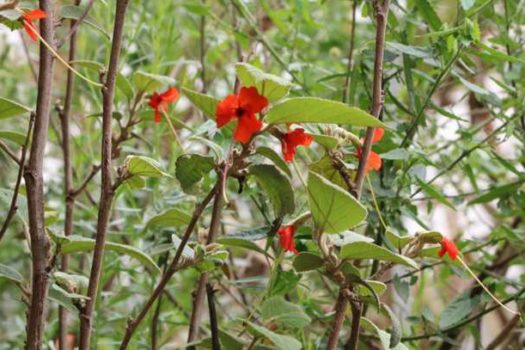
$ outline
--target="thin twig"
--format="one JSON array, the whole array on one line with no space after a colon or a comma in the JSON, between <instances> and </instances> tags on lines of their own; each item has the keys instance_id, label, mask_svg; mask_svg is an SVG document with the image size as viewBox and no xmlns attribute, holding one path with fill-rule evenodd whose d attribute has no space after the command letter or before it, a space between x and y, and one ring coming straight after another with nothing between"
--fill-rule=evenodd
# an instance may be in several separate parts
<instances>
[{"instance_id":1,"label":"thin twig","mask_svg":"<svg viewBox=\"0 0 525 350\"><path fill-rule=\"evenodd\" d=\"M348 99L348 94L350 86L350 77L353 65L353 58L355 39L355 29L357 24L356 20L357 0L353 0L352 9L351 33L350 36L350 45L348 55L348 60L347 65L346 76L343 87L342 100L343 103L346 103Z\"/></svg>"},{"instance_id":2,"label":"thin twig","mask_svg":"<svg viewBox=\"0 0 525 350\"><path fill-rule=\"evenodd\" d=\"M9 225L17 210L17 203L20 185L23 176L26 159L26 155L33 126L35 117L33 112L32 114L31 112L25 141L21 151L21 156L19 166L19 170L16 181L14 190L13 191L13 195L8 212L0 230L0 241L1 241Z\"/></svg>"},{"instance_id":3,"label":"thin twig","mask_svg":"<svg viewBox=\"0 0 525 350\"><path fill-rule=\"evenodd\" d=\"M150 309L161 294L171 278L178 270L178 266L184 249L202 213L208 204L216 194L218 186L215 186L200 204L196 206L191 219L184 233L175 255L166 272L162 277L147 301L137 316L133 319L129 319L124 337L119 348L121 350L126 349L131 339L137 328L145 317Z\"/></svg>"},{"instance_id":4,"label":"thin twig","mask_svg":"<svg viewBox=\"0 0 525 350\"><path fill-rule=\"evenodd\" d=\"M57 45L57 49L60 49L71 37L75 35L77 30L80 25L85 19L89 13L94 3L94 0L89 0L84 11L79 17L78 19L73 22L74 23L70 28L69 32L62 39ZM77 7L79 3L77 1Z\"/></svg>"},{"instance_id":5,"label":"thin twig","mask_svg":"<svg viewBox=\"0 0 525 350\"><path fill-rule=\"evenodd\" d=\"M16 155L16 154L12 152L8 146L2 141L0 139L0 149L2 149L8 156L11 159L19 166L21 165L20 161Z\"/></svg>"},{"instance_id":6,"label":"thin twig","mask_svg":"<svg viewBox=\"0 0 525 350\"><path fill-rule=\"evenodd\" d=\"M209 310L210 324L211 332L212 346L212 350L220 350L221 348L219 338L219 331L217 318L217 314L215 304L214 294L215 292L211 284L207 282L206 287Z\"/></svg>"}]
</instances>

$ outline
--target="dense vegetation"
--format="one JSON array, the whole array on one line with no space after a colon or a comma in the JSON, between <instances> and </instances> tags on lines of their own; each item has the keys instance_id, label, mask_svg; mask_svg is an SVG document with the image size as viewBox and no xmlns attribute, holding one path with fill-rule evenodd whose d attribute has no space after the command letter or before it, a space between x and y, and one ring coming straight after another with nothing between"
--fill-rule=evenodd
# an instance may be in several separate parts
<instances>
[{"instance_id":1,"label":"dense vegetation","mask_svg":"<svg viewBox=\"0 0 525 350\"><path fill-rule=\"evenodd\" d=\"M524 349L525 335L520 314L524 307L525 158L524 49L525 0L331 0L17 1L1 1L0 12L0 349L282 349Z\"/></svg>"}]
</instances>

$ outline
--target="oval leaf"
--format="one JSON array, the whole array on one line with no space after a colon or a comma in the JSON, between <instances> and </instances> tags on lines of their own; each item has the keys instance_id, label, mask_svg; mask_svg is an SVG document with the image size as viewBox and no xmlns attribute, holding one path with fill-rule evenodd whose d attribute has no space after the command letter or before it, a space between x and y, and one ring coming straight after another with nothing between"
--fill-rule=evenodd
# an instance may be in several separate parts
<instances>
[{"instance_id":1,"label":"oval leaf","mask_svg":"<svg viewBox=\"0 0 525 350\"><path fill-rule=\"evenodd\" d=\"M343 246L341 250L341 258L346 259L372 259L391 262L409 266L417 269L417 264L412 259L393 252L385 248L369 242L355 242Z\"/></svg>"},{"instance_id":2,"label":"oval leaf","mask_svg":"<svg viewBox=\"0 0 525 350\"><path fill-rule=\"evenodd\" d=\"M31 109L25 106L11 100L10 100L0 97L0 119L4 119L8 118L27 113L31 111Z\"/></svg>"},{"instance_id":3,"label":"oval leaf","mask_svg":"<svg viewBox=\"0 0 525 350\"><path fill-rule=\"evenodd\" d=\"M267 194L269 199L273 206L274 214L278 217L282 217L288 214L292 214L295 209L294 192L291 184L287 176L282 173L278 168L272 165L264 164L259 164L253 165L249 168L249 174L254 177L259 185Z\"/></svg>"},{"instance_id":4,"label":"oval leaf","mask_svg":"<svg viewBox=\"0 0 525 350\"><path fill-rule=\"evenodd\" d=\"M340 102L311 97L299 97L287 99L280 103L273 106L268 112L265 121L271 124L286 123L318 123L341 124L349 124L355 126L388 128L387 126L377 119L368 113L355 107L351 107Z\"/></svg>"},{"instance_id":5,"label":"oval leaf","mask_svg":"<svg viewBox=\"0 0 525 350\"><path fill-rule=\"evenodd\" d=\"M207 117L215 119L216 110L219 100L209 96L186 88L181 88L186 97Z\"/></svg>"},{"instance_id":6,"label":"oval leaf","mask_svg":"<svg viewBox=\"0 0 525 350\"><path fill-rule=\"evenodd\" d=\"M243 86L251 87L250 86L256 87L257 91L271 102L275 101L287 95L292 85L290 82L278 76L266 73L259 69L247 63L236 63L236 72L239 79Z\"/></svg>"}]
</instances>

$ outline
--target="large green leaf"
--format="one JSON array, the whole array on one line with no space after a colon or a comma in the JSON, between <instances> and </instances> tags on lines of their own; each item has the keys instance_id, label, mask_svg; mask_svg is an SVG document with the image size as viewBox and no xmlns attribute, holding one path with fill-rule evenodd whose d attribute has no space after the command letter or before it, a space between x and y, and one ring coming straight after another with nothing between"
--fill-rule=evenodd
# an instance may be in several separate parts
<instances>
[{"instance_id":1,"label":"large green leaf","mask_svg":"<svg viewBox=\"0 0 525 350\"><path fill-rule=\"evenodd\" d=\"M281 156L278 154L272 149L268 147L258 147L256 151L256 153L257 153L265 157L270 160L281 170L287 175L291 178L292 176L291 172L288 166Z\"/></svg>"},{"instance_id":2,"label":"large green leaf","mask_svg":"<svg viewBox=\"0 0 525 350\"><path fill-rule=\"evenodd\" d=\"M302 347L301 343L297 340L287 335L283 335L275 333L264 327L260 326L246 320L248 326L248 330L254 335L265 338L269 340L280 350L300 350Z\"/></svg>"},{"instance_id":3,"label":"large green leaf","mask_svg":"<svg viewBox=\"0 0 525 350\"><path fill-rule=\"evenodd\" d=\"M191 219L191 216L185 212L175 208L172 208L161 213L149 219L145 227L147 229L155 228L160 227L175 227L179 226L188 225Z\"/></svg>"},{"instance_id":4,"label":"large green leaf","mask_svg":"<svg viewBox=\"0 0 525 350\"><path fill-rule=\"evenodd\" d=\"M125 163L125 167L127 171L130 175L139 176L154 177L171 176L160 169L162 168L159 163L152 159L147 157L135 155L131 155L126 158Z\"/></svg>"},{"instance_id":5,"label":"large green leaf","mask_svg":"<svg viewBox=\"0 0 525 350\"><path fill-rule=\"evenodd\" d=\"M136 71L133 75L133 82L135 86L137 91L150 92L158 90L165 86L173 86L176 82L174 79L168 76L153 74L141 71Z\"/></svg>"},{"instance_id":6,"label":"large green leaf","mask_svg":"<svg viewBox=\"0 0 525 350\"><path fill-rule=\"evenodd\" d=\"M274 75L266 73L251 65L246 63L236 63L236 69L237 75L242 85L247 87L254 86L260 94L266 97L271 102L275 101L287 95L292 85L289 81Z\"/></svg>"},{"instance_id":7,"label":"large green leaf","mask_svg":"<svg viewBox=\"0 0 525 350\"><path fill-rule=\"evenodd\" d=\"M23 278L21 274L13 268L9 266L2 264L0 264L0 278L5 278L13 282L17 283L21 283L23 282Z\"/></svg>"},{"instance_id":8,"label":"large green leaf","mask_svg":"<svg viewBox=\"0 0 525 350\"><path fill-rule=\"evenodd\" d=\"M446 306L444 310L441 314L439 325L441 329L447 328L459 322L467 316L478 303L477 298L472 298L468 293L464 293L454 299L451 303Z\"/></svg>"},{"instance_id":9,"label":"large green leaf","mask_svg":"<svg viewBox=\"0 0 525 350\"><path fill-rule=\"evenodd\" d=\"M214 169L215 165L213 157L199 155L197 154L189 154L187 155L183 155L177 158L175 173L177 180L179 181L184 192L189 193L193 193L196 191L198 183L202 180L202 178L208 174Z\"/></svg>"},{"instance_id":10,"label":"large green leaf","mask_svg":"<svg viewBox=\"0 0 525 350\"><path fill-rule=\"evenodd\" d=\"M340 187L314 172L310 171L308 179L308 196L310 208L315 223L317 227L326 233L338 233L348 229L362 222L366 217L367 213L365 207L346 191Z\"/></svg>"},{"instance_id":11,"label":"large green leaf","mask_svg":"<svg viewBox=\"0 0 525 350\"><path fill-rule=\"evenodd\" d=\"M393 347L390 346L392 342L392 336L387 332L381 329L368 319L364 317L361 320L361 326L365 329L373 332L377 334L381 342L382 346L384 350L408 350L408 347L401 343L398 343Z\"/></svg>"},{"instance_id":12,"label":"large green leaf","mask_svg":"<svg viewBox=\"0 0 525 350\"><path fill-rule=\"evenodd\" d=\"M181 88L186 97L207 117L215 119L216 110L219 100L215 98L209 96L186 88Z\"/></svg>"},{"instance_id":13,"label":"large green leaf","mask_svg":"<svg viewBox=\"0 0 525 350\"><path fill-rule=\"evenodd\" d=\"M301 252L294 258L293 265L297 272L304 272L314 270L320 268L324 266L324 260L318 255L312 253L306 252Z\"/></svg>"},{"instance_id":14,"label":"large green leaf","mask_svg":"<svg viewBox=\"0 0 525 350\"><path fill-rule=\"evenodd\" d=\"M27 113L31 111L31 109L25 106L11 100L10 100L0 97L0 119L4 119L8 118Z\"/></svg>"},{"instance_id":15,"label":"large green leaf","mask_svg":"<svg viewBox=\"0 0 525 350\"><path fill-rule=\"evenodd\" d=\"M49 289L48 298L53 301L64 307L73 313L78 313L81 305L84 301L90 299L83 295L68 292L57 284L52 284Z\"/></svg>"},{"instance_id":16,"label":"large green leaf","mask_svg":"<svg viewBox=\"0 0 525 350\"><path fill-rule=\"evenodd\" d=\"M78 236L68 236L68 237L51 234L51 236L55 242L60 242L60 252L63 254L68 254L80 252L89 252L93 250L95 246L95 240ZM128 245L110 242L106 242L106 249L121 254L125 254L135 259L145 266L156 273L160 273L160 270L156 263L146 254L138 249Z\"/></svg>"},{"instance_id":17,"label":"large green leaf","mask_svg":"<svg viewBox=\"0 0 525 350\"><path fill-rule=\"evenodd\" d=\"M260 187L264 190L273 206L275 216L282 217L288 214L293 214L295 209L294 192L290 181L286 175L274 165L264 164L250 165L249 171L249 175L254 177Z\"/></svg>"},{"instance_id":18,"label":"large green leaf","mask_svg":"<svg viewBox=\"0 0 525 350\"><path fill-rule=\"evenodd\" d=\"M26 135L25 135L21 133L9 131L0 131L0 139L4 139L15 143L19 145L19 146L23 146L25 143Z\"/></svg>"},{"instance_id":19,"label":"large green leaf","mask_svg":"<svg viewBox=\"0 0 525 350\"><path fill-rule=\"evenodd\" d=\"M265 121L271 124L286 123L317 123L340 124L349 124L354 126L373 127L378 127L387 128L384 124L376 118L364 111L355 107L351 107L340 102L312 97L299 97L297 98L289 98L273 106L268 112Z\"/></svg>"},{"instance_id":20,"label":"large green leaf","mask_svg":"<svg viewBox=\"0 0 525 350\"><path fill-rule=\"evenodd\" d=\"M341 250L341 258L354 260L357 259L371 259L391 262L406 265L417 269L417 264L412 259L393 252L385 248L369 242L355 242L343 246Z\"/></svg>"},{"instance_id":21,"label":"large green leaf","mask_svg":"<svg viewBox=\"0 0 525 350\"><path fill-rule=\"evenodd\" d=\"M287 301L281 296L276 296L268 299L261 305L261 312L263 319L267 322L273 322L280 326L296 328L302 328L307 326L311 321L310 317L305 313L301 307L293 303Z\"/></svg>"}]
</instances>

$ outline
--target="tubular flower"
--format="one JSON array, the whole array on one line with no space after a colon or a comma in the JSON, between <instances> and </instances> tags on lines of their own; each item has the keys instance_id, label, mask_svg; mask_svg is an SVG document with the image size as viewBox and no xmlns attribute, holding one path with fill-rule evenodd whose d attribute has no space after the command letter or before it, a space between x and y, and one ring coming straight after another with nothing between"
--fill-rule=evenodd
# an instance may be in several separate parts
<instances>
[{"instance_id":1,"label":"tubular flower","mask_svg":"<svg viewBox=\"0 0 525 350\"><path fill-rule=\"evenodd\" d=\"M382 160L380 156L375 152L371 150L368 159L367 163L365 167L365 172L367 173L371 170L380 171L382 164ZM380 128L375 128L372 140L372 144L380 141L384 135L384 129ZM362 156L362 148L358 148L356 152L356 155L360 160Z\"/></svg>"},{"instance_id":2,"label":"tubular flower","mask_svg":"<svg viewBox=\"0 0 525 350\"><path fill-rule=\"evenodd\" d=\"M281 140L282 147L282 151L285 161L290 162L292 161L295 155L296 151L296 147L303 146L307 147L312 143L313 137L305 132L303 128L298 128L294 130L282 135Z\"/></svg>"},{"instance_id":3,"label":"tubular flower","mask_svg":"<svg viewBox=\"0 0 525 350\"><path fill-rule=\"evenodd\" d=\"M176 88L172 87L162 93L158 93L156 92L150 97L149 102L149 106L153 108L155 113L155 118L154 116L155 123L159 123L161 120L161 113L166 111L168 107L168 104L173 102L177 100L179 96L179 92Z\"/></svg>"},{"instance_id":4,"label":"tubular flower","mask_svg":"<svg viewBox=\"0 0 525 350\"><path fill-rule=\"evenodd\" d=\"M27 11L23 14L21 19L25 30L26 32L32 40L36 42L37 41L37 37L35 33L35 31L37 31L35 24L32 22L35 20L42 19L47 17L46 13L40 9L36 9L28 11Z\"/></svg>"},{"instance_id":5,"label":"tubular flower","mask_svg":"<svg viewBox=\"0 0 525 350\"><path fill-rule=\"evenodd\" d=\"M217 105L216 114L216 121L219 128L227 124L235 118L237 118L238 122L233 134L234 140L244 143L249 142L254 134L261 130L262 126L262 122L254 114L259 113L268 105L268 100L263 96L259 95L255 87L242 87L238 95L234 94L229 95Z\"/></svg>"},{"instance_id":6,"label":"tubular flower","mask_svg":"<svg viewBox=\"0 0 525 350\"><path fill-rule=\"evenodd\" d=\"M459 249L457 247L454 242L444 237L443 236L441 243L441 249L438 253L439 257L443 257L444 255L448 253L449 257L453 260L454 260L458 257L459 253Z\"/></svg>"},{"instance_id":7,"label":"tubular flower","mask_svg":"<svg viewBox=\"0 0 525 350\"><path fill-rule=\"evenodd\" d=\"M298 255L298 251L295 247L294 236L295 232L295 228L293 225L289 225L281 228L277 231L280 237L280 244L283 250L291 252Z\"/></svg>"}]
</instances>

